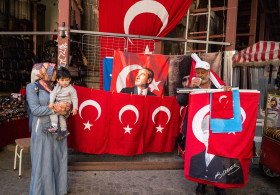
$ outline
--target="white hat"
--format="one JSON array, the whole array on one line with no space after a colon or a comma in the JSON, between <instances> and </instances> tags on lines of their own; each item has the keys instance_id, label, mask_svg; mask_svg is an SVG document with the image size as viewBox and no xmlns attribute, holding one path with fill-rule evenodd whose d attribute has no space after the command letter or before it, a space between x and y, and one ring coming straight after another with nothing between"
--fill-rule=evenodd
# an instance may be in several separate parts
<instances>
[{"instance_id":1,"label":"white hat","mask_svg":"<svg viewBox=\"0 0 280 195\"><path fill-rule=\"evenodd\" d=\"M201 62L196 62L195 69L200 68L207 70L211 69L210 68L210 66L208 62L204 61L199 61Z\"/></svg>"},{"instance_id":2,"label":"white hat","mask_svg":"<svg viewBox=\"0 0 280 195\"><path fill-rule=\"evenodd\" d=\"M196 70L198 68L202 68L206 70L209 70L210 68L210 64L209 63L204 61L199 61L201 62L197 62L195 65Z\"/></svg>"}]
</instances>

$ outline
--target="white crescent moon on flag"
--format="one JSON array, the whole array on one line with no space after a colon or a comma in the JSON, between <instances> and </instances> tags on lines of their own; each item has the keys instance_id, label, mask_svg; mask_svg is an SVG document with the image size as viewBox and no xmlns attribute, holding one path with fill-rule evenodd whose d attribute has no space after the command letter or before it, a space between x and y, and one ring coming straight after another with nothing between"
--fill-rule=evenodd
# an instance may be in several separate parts
<instances>
[{"instance_id":1,"label":"white crescent moon on flag","mask_svg":"<svg viewBox=\"0 0 280 195\"><path fill-rule=\"evenodd\" d=\"M182 116L182 113L181 113L184 108L184 106L181 106L180 111L180 116Z\"/></svg>"},{"instance_id":2,"label":"white crescent moon on flag","mask_svg":"<svg viewBox=\"0 0 280 195\"><path fill-rule=\"evenodd\" d=\"M81 113L84 107L88 106L89 105L93 106L97 109L98 113L98 115L96 119L95 120L95 121L100 117L101 113L101 108L100 106L96 101L92 100L87 100L85 101L80 105L79 110L79 114L82 119L83 119Z\"/></svg>"},{"instance_id":3,"label":"white crescent moon on flag","mask_svg":"<svg viewBox=\"0 0 280 195\"><path fill-rule=\"evenodd\" d=\"M121 118L122 115L125 111L130 110L134 112L136 116L136 120L134 124L136 124L136 123L138 120L139 116L139 112L137 108L135 106L131 105L127 105L125 106L120 110L119 115L119 119L122 124L124 123L122 121Z\"/></svg>"},{"instance_id":4,"label":"white crescent moon on flag","mask_svg":"<svg viewBox=\"0 0 280 195\"><path fill-rule=\"evenodd\" d=\"M227 96L223 95L219 98L219 103L221 103L221 101L223 98L227 98ZM228 103L228 99L226 103L227 104Z\"/></svg>"},{"instance_id":5,"label":"white crescent moon on flag","mask_svg":"<svg viewBox=\"0 0 280 195\"><path fill-rule=\"evenodd\" d=\"M168 19L169 15L168 12L164 6L160 3L156 1L152 0L143 0L137 2L130 7L126 13L124 20L124 28L125 34L129 34L129 28L131 23L136 16L141 14L144 13L150 13L154 14L159 17L159 18L162 22L162 26L158 34L156 35L159 35L167 25L168 23Z\"/></svg>"},{"instance_id":6,"label":"white crescent moon on flag","mask_svg":"<svg viewBox=\"0 0 280 195\"><path fill-rule=\"evenodd\" d=\"M161 106L157 108L156 108L153 113L152 116L152 120L154 123L155 124L154 118L156 114L160 111L164 111L168 116L168 120L167 120L166 124L169 122L171 114L170 113L169 109L167 107Z\"/></svg>"},{"instance_id":7,"label":"white crescent moon on flag","mask_svg":"<svg viewBox=\"0 0 280 195\"><path fill-rule=\"evenodd\" d=\"M202 143L204 143L202 128L202 121L204 117L210 110L210 105L207 105L205 106L198 111L195 115L192 122L192 126L193 132L196 138Z\"/></svg>"},{"instance_id":8,"label":"white crescent moon on flag","mask_svg":"<svg viewBox=\"0 0 280 195\"><path fill-rule=\"evenodd\" d=\"M120 92L122 88L125 88L126 86L126 80L127 76L131 71L139 69L141 69L143 68L139 65L129 65L122 69L122 70L119 74L116 82L116 86L117 92Z\"/></svg>"},{"instance_id":9,"label":"white crescent moon on flag","mask_svg":"<svg viewBox=\"0 0 280 195\"><path fill-rule=\"evenodd\" d=\"M242 118L242 122L243 124L246 119L246 113L242 107L241 108L241 114Z\"/></svg>"}]
</instances>

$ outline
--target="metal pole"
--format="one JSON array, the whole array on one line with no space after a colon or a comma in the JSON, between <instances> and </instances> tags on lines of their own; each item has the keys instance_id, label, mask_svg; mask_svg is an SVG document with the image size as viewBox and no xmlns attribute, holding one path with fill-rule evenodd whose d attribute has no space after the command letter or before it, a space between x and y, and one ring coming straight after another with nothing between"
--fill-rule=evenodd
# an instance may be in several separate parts
<instances>
[{"instance_id":1,"label":"metal pole","mask_svg":"<svg viewBox=\"0 0 280 195\"><path fill-rule=\"evenodd\" d=\"M189 11L190 13L189 9L187 13L186 24L186 31L185 38L187 41L188 36L188 32L189 20ZM185 42L184 55L186 55L187 51L187 42Z\"/></svg>"},{"instance_id":2,"label":"metal pole","mask_svg":"<svg viewBox=\"0 0 280 195\"><path fill-rule=\"evenodd\" d=\"M1 30L0 35L58 35L58 32L49 32L43 31L41 32L39 31L40 32L36 31L38 32L30 31L12 31L14 32L8 31L2 31Z\"/></svg>"},{"instance_id":3,"label":"metal pole","mask_svg":"<svg viewBox=\"0 0 280 195\"><path fill-rule=\"evenodd\" d=\"M63 66L65 67L68 63L69 65L69 59L70 39L70 7L71 1L69 0L59 0L59 6L58 25L58 58L57 62L58 66Z\"/></svg>"},{"instance_id":4,"label":"metal pole","mask_svg":"<svg viewBox=\"0 0 280 195\"><path fill-rule=\"evenodd\" d=\"M70 33L76 33L87 34L100 35L116 37L124 37L131 38L148 39L160 40L167 41L182 42L199 43L205 43L221 45L230 45L230 43L224 42L209 41L195 40L192 39L190 40L176 38L160 37L145 36L135 35L120 34L116 33L108 33L92 31L78 30L70 30Z\"/></svg>"},{"instance_id":5,"label":"metal pole","mask_svg":"<svg viewBox=\"0 0 280 195\"><path fill-rule=\"evenodd\" d=\"M211 11L211 0L208 0L208 16L207 31L207 35L206 42L207 40L206 47L206 53L208 53L208 49L209 43L208 44L209 39L210 29L210 25Z\"/></svg>"}]
</instances>

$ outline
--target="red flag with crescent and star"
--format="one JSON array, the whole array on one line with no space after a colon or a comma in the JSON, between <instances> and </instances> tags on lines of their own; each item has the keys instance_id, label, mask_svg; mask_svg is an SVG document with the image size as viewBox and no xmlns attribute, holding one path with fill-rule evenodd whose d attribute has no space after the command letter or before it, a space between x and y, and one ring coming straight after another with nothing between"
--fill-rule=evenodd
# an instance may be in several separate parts
<instances>
[{"instance_id":1,"label":"red flag with crescent and star","mask_svg":"<svg viewBox=\"0 0 280 195\"><path fill-rule=\"evenodd\" d=\"M220 119L231 119L234 117L233 110L233 96L232 91L228 91L230 92L217 92L212 94L212 98L211 113L211 118Z\"/></svg>"},{"instance_id":2,"label":"red flag with crescent and star","mask_svg":"<svg viewBox=\"0 0 280 195\"><path fill-rule=\"evenodd\" d=\"M226 133L212 133L210 130L208 152L217 155L232 158L252 158L253 154L253 141L255 133L256 124L258 107L259 97L259 91L248 90L245 92L240 91L240 104L241 108L242 126L242 132Z\"/></svg>"},{"instance_id":3,"label":"red flag with crescent and star","mask_svg":"<svg viewBox=\"0 0 280 195\"><path fill-rule=\"evenodd\" d=\"M162 97L134 95L119 93L114 93L82 87L74 86L77 92L79 102L78 107L78 115L69 117L68 129L71 133L68 138L69 147L73 148L78 151L86 153L99 154L105 153L123 155L131 155L142 154L146 152L168 152L173 151L175 144L175 138L178 134L179 128L179 107L175 101L175 97ZM157 127L160 132L156 133ZM146 132L146 127L150 132Z\"/></svg>"},{"instance_id":4,"label":"red flag with crescent and star","mask_svg":"<svg viewBox=\"0 0 280 195\"><path fill-rule=\"evenodd\" d=\"M110 118L110 133L108 139L108 144L106 149L106 153L116 154L121 155L134 155L143 153L143 134L144 130L142 125L143 123L144 102L145 96L132 95L128 94L114 93L111 96L111 105L110 113L111 111Z\"/></svg>"},{"instance_id":5,"label":"red flag with crescent and star","mask_svg":"<svg viewBox=\"0 0 280 195\"><path fill-rule=\"evenodd\" d=\"M230 158L211 154L206 150L210 145L212 140L209 139L209 131L210 107L210 97L208 92L203 94L189 94L188 115L188 120L186 140L185 155L185 166L184 171L186 178L192 181L207 184L213 185L222 188L235 188L244 187L244 183L248 182L248 176L250 159L242 158ZM225 140L227 145L231 145L231 139Z\"/></svg>"},{"instance_id":6,"label":"red flag with crescent and star","mask_svg":"<svg viewBox=\"0 0 280 195\"><path fill-rule=\"evenodd\" d=\"M175 139L173 139L179 135L180 107L177 103L175 97L169 97L161 98L151 96L147 97L149 101L146 101L145 106L145 116L144 114L146 124L144 130L144 153L149 152L170 152L174 151Z\"/></svg>"},{"instance_id":7,"label":"red flag with crescent and star","mask_svg":"<svg viewBox=\"0 0 280 195\"><path fill-rule=\"evenodd\" d=\"M71 133L68 139L69 147L73 148L78 151L86 153L93 153L100 154L105 153L107 142L109 130L109 125L107 121L108 113L110 106L110 92L102 91L78 86L74 86L77 92L78 98L78 113L74 116L70 115L68 127Z\"/></svg>"},{"instance_id":8,"label":"red flag with crescent and star","mask_svg":"<svg viewBox=\"0 0 280 195\"><path fill-rule=\"evenodd\" d=\"M130 34L152 36L156 36L163 37L168 34L171 30L175 28L176 26L187 12L193 0L178 0L174 1L166 0L129 0L131 1L123 0L112 1L110 0L99 0L99 28L100 32L106 32L126 34Z\"/></svg>"},{"instance_id":9,"label":"red flag with crescent and star","mask_svg":"<svg viewBox=\"0 0 280 195\"><path fill-rule=\"evenodd\" d=\"M164 88L167 78L169 66L168 65L170 57L168 56L162 55L140 54L124 52L119 51L115 51L114 57L112 77L111 84L111 89L109 90L116 92L121 92L122 88L129 87L133 87L137 73L142 67L150 68L154 73L154 78L152 82L149 86L149 90L158 96L162 96L164 92Z\"/></svg>"},{"instance_id":10,"label":"red flag with crescent and star","mask_svg":"<svg viewBox=\"0 0 280 195\"><path fill-rule=\"evenodd\" d=\"M114 1L110 0L99 0L99 31L104 32L148 36L155 36L164 37L172 30L173 30L187 12L193 0L178 0L174 1L166 0L123 0L118 0ZM137 53L144 53L144 51L148 50L153 53L155 41L148 39L131 38L100 36L100 72L103 72L103 65L102 63L103 57L113 57L112 49ZM100 74L100 89L103 89L103 74Z\"/></svg>"}]
</instances>

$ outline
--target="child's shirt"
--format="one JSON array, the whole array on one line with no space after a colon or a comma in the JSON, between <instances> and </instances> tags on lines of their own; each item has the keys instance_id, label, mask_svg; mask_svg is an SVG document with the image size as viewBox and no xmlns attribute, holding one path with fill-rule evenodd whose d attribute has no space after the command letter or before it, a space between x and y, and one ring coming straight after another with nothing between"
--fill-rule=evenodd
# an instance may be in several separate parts
<instances>
[{"instance_id":1,"label":"child's shirt","mask_svg":"<svg viewBox=\"0 0 280 195\"><path fill-rule=\"evenodd\" d=\"M73 109L79 110L78 109L78 100L76 91L72 85L68 85L67 87L63 87L58 83L57 83L53 90L50 93L50 103L65 101L69 103L69 104L73 104Z\"/></svg>"}]
</instances>

